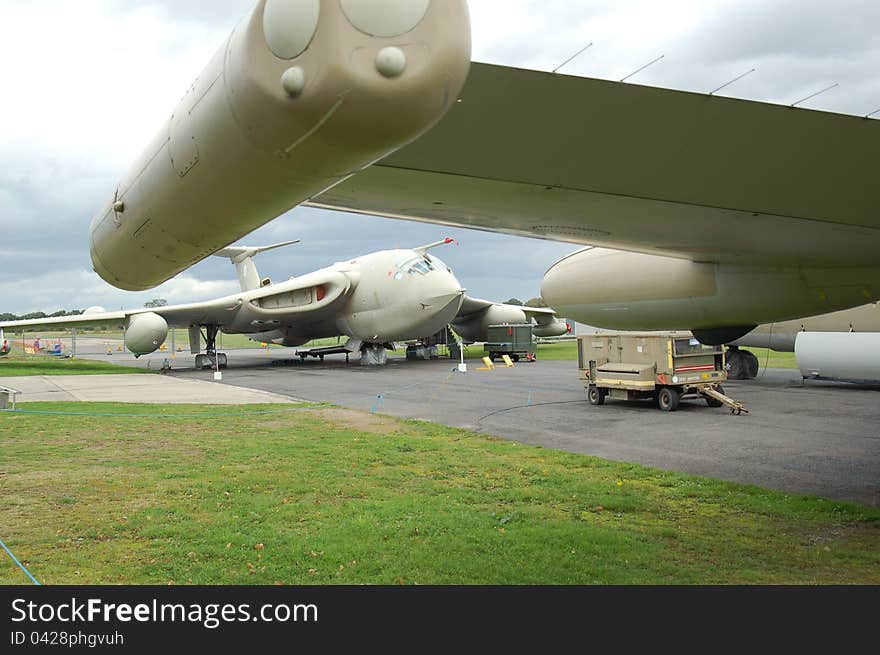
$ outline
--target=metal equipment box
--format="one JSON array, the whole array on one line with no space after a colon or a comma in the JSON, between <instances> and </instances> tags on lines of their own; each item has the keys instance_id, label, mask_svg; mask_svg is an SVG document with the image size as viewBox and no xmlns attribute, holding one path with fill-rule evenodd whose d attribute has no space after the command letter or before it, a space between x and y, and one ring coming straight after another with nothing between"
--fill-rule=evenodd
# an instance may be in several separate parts
<instances>
[{"instance_id":1,"label":"metal equipment box","mask_svg":"<svg viewBox=\"0 0 880 655\"><path fill-rule=\"evenodd\" d=\"M727 379L725 368L723 346L705 346L687 332L668 333L630 333L583 335L578 338L578 355L582 381L586 387L591 404L602 405L607 397L617 400L653 399L664 411L674 411L683 397L692 396L705 398L710 407L719 407L726 404L738 414L745 410L742 405L724 396L720 383Z\"/></svg>"},{"instance_id":2,"label":"metal equipment box","mask_svg":"<svg viewBox=\"0 0 880 655\"><path fill-rule=\"evenodd\" d=\"M489 326L487 334L488 340L483 349L492 361L505 355L510 356L513 361L517 362L523 359L535 361L536 346L533 336L533 326L529 323L519 325L501 325Z\"/></svg>"}]
</instances>

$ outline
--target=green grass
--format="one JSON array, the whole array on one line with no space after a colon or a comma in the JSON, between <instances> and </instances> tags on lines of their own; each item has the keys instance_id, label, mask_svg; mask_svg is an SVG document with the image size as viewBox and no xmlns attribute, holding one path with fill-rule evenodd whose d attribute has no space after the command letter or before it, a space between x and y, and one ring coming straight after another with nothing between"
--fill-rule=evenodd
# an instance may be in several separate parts
<instances>
[{"instance_id":1,"label":"green grass","mask_svg":"<svg viewBox=\"0 0 880 655\"><path fill-rule=\"evenodd\" d=\"M748 350L758 357L761 371L765 368L799 369L794 353L787 353L777 352L766 349L749 347Z\"/></svg>"},{"instance_id":2,"label":"green grass","mask_svg":"<svg viewBox=\"0 0 880 655\"><path fill-rule=\"evenodd\" d=\"M52 376L57 375L87 375L110 374L142 374L152 372L147 370L138 368L121 366L113 364L82 359L61 359L48 356L21 356L11 355L0 359L0 377Z\"/></svg>"},{"instance_id":3,"label":"green grass","mask_svg":"<svg viewBox=\"0 0 880 655\"><path fill-rule=\"evenodd\" d=\"M537 351L537 357L539 361L571 361L576 363L578 360L578 350L577 341L561 341L556 343L546 344L538 344Z\"/></svg>"},{"instance_id":4,"label":"green grass","mask_svg":"<svg viewBox=\"0 0 880 655\"><path fill-rule=\"evenodd\" d=\"M147 419L0 414L0 536L43 583L264 584L437 584L880 583L880 510L825 500L793 496L758 488L526 446L424 422L409 422L335 409L175 407L71 404L30 404L30 410L157 415ZM26 583L24 576L8 559L1 559L0 584Z\"/></svg>"}]
</instances>

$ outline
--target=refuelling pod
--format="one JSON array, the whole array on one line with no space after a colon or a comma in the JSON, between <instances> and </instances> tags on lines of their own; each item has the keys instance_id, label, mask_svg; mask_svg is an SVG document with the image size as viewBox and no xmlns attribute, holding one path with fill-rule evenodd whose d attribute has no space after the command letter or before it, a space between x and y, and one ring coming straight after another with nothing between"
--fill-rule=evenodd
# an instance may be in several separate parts
<instances>
[{"instance_id":1,"label":"refuelling pod","mask_svg":"<svg viewBox=\"0 0 880 655\"><path fill-rule=\"evenodd\" d=\"M540 323L533 328L533 333L535 337L542 338L559 337L568 334L570 330L569 326L567 324L557 320L552 320L554 321L542 324Z\"/></svg>"},{"instance_id":2,"label":"refuelling pod","mask_svg":"<svg viewBox=\"0 0 880 655\"><path fill-rule=\"evenodd\" d=\"M589 325L605 329L632 331L668 330L692 330L700 341L707 344L729 343L746 335L757 325L828 313L862 305L876 297L880 288L880 268L846 268L828 269L791 266L785 267L713 263L597 248L588 248L561 259L546 273L542 286L542 298L559 314Z\"/></svg>"},{"instance_id":3,"label":"refuelling pod","mask_svg":"<svg viewBox=\"0 0 880 655\"><path fill-rule=\"evenodd\" d=\"M166 341L169 329L166 320L162 317L154 313L145 313L132 316L128 319L125 335L125 347L137 357L153 353L161 347Z\"/></svg>"},{"instance_id":4,"label":"refuelling pod","mask_svg":"<svg viewBox=\"0 0 880 655\"><path fill-rule=\"evenodd\" d=\"M418 138L440 120L459 97L470 66L470 26L466 0L260 0L224 43L151 142L108 197L108 202L91 223L91 253L94 270L113 286L132 291L152 288L299 204L313 198Z\"/></svg>"}]
</instances>

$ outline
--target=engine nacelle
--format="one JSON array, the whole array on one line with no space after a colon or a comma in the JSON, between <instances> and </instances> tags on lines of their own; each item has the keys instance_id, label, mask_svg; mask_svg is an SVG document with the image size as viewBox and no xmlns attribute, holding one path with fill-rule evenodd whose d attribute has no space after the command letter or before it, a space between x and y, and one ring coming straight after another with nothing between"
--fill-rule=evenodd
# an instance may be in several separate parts
<instances>
[{"instance_id":1,"label":"engine nacelle","mask_svg":"<svg viewBox=\"0 0 880 655\"><path fill-rule=\"evenodd\" d=\"M803 377L857 381L880 381L880 333L836 333L802 332L797 335L795 347L796 358Z\"/></svg>"},{"instance_id":2,"label":"engine nacelle","mask_svg":"<svg viewBox=\"0 0 880 655\"><path fill-rule=\"evenodd\" d=\"M542 285L542 298L559 313L588 325L615 330L702 330L718 332L718 338L736 339L750 330L750 326L831 312L858 306L880 295L880 267L823 269L770 267L695 262L688 260L589 247L565 258L548 270Z\"/></svg>"},{"instance_id":3,"label":"engine nacelle","mask_svg":"<svg viewBox=\"0 0 880 655\"><path fill-rule=\"evenodd\" d=\"M169 329L167 322L164 318L154 313L136 314L129 319L125 334L125 344L127 349L137 357L153 353L161 347L166 341Z\"/></svg>"},{"instance_id":4,"label":"engine nacelle","mask_svg":"<svg viewBox=\"0 0 880 655\"><path fill-rule=\"evenodd\" d=\"M494 305L484 310L458 319L452 323L453 329L467 342L481 342L486 341L489 327L495 325L519 325L531 323L523 310L511 305Z\"/></svg>"}]
</instances>

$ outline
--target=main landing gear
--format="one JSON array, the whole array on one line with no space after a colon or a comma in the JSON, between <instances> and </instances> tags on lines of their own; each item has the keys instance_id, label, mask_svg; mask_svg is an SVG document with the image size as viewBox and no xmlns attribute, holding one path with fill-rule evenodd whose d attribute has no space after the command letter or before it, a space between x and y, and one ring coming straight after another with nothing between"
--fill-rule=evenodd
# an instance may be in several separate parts
<instances>
[{"instance_id":1,"label":"main landing gear","mask_svg":"<svg viewBox=\"0 0 880 655\"><path fill-rule=\"evenodd\" d=\"M385 366L388 362L388 352L386 344L363 344L361 352L361 366Z\"/></svg>"},{"instance_id":2,"label":"main landing gear","mask_svg":"<svg viewBox=\"0 0 880 655\"><path fill-rule=\"evenodd\" d=\"M219 326L206 326L205 331L201 333L205 340L206 346L206 353L198 354L195 359L195 366L197 369L204 370L208 369L218 371L227 368L228 362L227 354L216 352L216 342L219 331Z\"/></svg>"}]
</instances>

